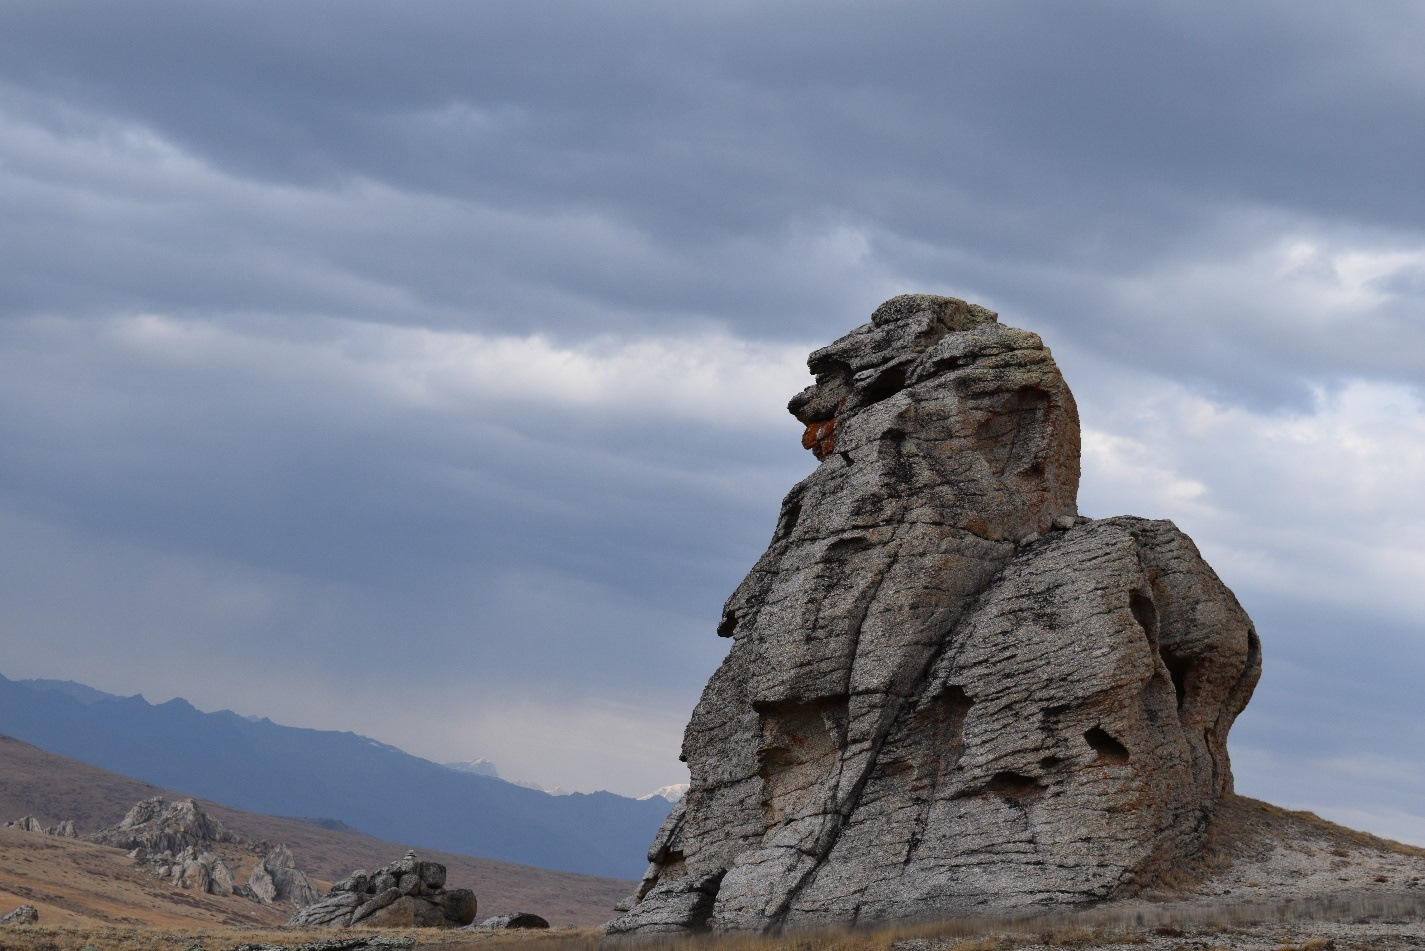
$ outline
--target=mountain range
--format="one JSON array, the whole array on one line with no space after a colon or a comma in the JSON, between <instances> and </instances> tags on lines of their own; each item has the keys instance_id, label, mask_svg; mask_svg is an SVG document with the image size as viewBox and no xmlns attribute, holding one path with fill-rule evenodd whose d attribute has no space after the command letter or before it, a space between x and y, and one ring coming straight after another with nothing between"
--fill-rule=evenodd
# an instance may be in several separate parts
<instances>
[{"instance_id":1,"label":"mountain range","mask_svg":"<svg viewBox=\"0 0 1425 951\"><path fill-rule=\"evenodd\" d=\"M294 728L226 711L203 713L181 698L155 705L140 696L120 697L67 681L12 681L0 675L0 732L60 755L155 784L257 813L338 820L373 836L421 847L586 874L628 879L640 877L646 866L645 851L671 806L662 796L638 800L603 792L554 796L473 771L451 769L355 733Z\"/></svg>"}]
</instances>

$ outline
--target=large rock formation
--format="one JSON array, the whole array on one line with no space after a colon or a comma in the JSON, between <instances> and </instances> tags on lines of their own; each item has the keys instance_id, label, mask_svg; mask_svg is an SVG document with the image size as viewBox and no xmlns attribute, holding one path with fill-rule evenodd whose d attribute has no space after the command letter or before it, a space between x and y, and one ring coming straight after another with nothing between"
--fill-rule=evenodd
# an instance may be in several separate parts
<instances>
[{"instance_id":1,"label":"large rock formation","mask_svg":"<svg viewBox=\"0 0 1425 951\"><path fill-rule=\"evenodd\" d=\"M289 922L290 926L367 927L463 927L473 922L477 912L477 899L469 889L445 889L446 867L438 863L418 860L415 851L408 851L402 859L369 873L360 870L334 885L326 896L302 909Z\"/></svg>"},{"instance_id":2,"label":"large rock formation","mask_svg":"<svg viewBox=\"0 0 1425 951\"><path fill-rule=\"evenodd\" d=\"M546 929L550 927L549 922L541 916L526 912L519 912L490 917L478 923L467 926L467 930L497 931L502 930L531 930Z\"/></svg>"},{"instance_id":3,"label":"large rock formation","mask_svg":"<svg viewBox=\"0 0 1425 951\"><path fill-rule=\"evenodd\" d=\"M16 820L6 822L4 827L46 835L65 838L77 838L77 834L73 820L65 820L53 826L45 827L34 815L28 815Z\"/></svg>"},{"instance_id":4,"label":"large rock formation","mask_svg":"<svg viewBox=\"0 0 1425 951\"><path fill-rule=\"evenodd\" d=\"M1258 681L1261 652L1249 618L1192 545L1170 522L1124 517L1096 521L1078 517L1079 425L1073 397L1039 336L998 324L996 314L955 299L910 294L886 302L866 324L808 359L816 383L790 401L820 466L786 496L770 547L726 604L718 633L734 641L686 727L683 751L693 782L649 850L651 868L611 934L776 928L934 916L1099 901L1131 888L1135 879L1196 851L1216 800L1232 788L1225 737Z\"/></svg>"},{"instance_id":5,"label":"large rock formation","mask_svg":"<svg viewBox=\"0 0 1425 951\"><path fill-rule=\"evenodd\" d=\"M171 852L179 853L188 848L206 848L219 843L235 843L239 840L214 817L198 808L193 799L170 803L159 796L139 802L131 808L117 826L86 836L88 841L128 850L139 849L153 853Z\"/></svg>"}]
</instances>

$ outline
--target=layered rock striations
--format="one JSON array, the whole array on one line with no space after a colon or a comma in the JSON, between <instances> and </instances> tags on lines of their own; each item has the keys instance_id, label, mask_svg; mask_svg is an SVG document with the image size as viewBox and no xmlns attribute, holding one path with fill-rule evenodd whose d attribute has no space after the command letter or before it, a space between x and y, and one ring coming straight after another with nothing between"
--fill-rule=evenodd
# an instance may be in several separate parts
<instances>
[{"instance_id":1,"label":"layered rock striations","mask_svg":"<svg viewBox=\"0 0 1425 951\"><path fill-rule=\"evenodd\" d=\"M726 659L708 684L684 735L692 785L649 849L650 870L610 934L774 929L1091 902L1131 889L1134 880L1198 850L1213 804L1232 787L1225 737L1260 675L1260 648L1250 620L1188 539L1169 522L1123 517L1095 521L1078 516L1079 425L1073 397L1038 335L999 324L994 313L952 298L908 294L883 304L868 323L808 358L816 382L789 404L820 464L786 496L770 547L728 601L717 632L734 640Z\"/></svg>"}]
</instances>

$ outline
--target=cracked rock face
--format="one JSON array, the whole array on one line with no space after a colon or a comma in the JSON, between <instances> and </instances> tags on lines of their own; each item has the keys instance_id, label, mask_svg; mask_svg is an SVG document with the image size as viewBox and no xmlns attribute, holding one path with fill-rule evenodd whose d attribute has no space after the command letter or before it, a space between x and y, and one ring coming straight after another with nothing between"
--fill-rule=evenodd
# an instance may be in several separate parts
<instances>
[{"instance_id":1,"label":"cracked rock face","mask_svg":"<svg viewBox=\"0 0 1425 951\"><path fill-rule=\"evenodd\" d=\"M1037 335L1001 325L990 311L950 298L910 295L887 301L865 325L808 358L816 383L790 402L820 467L787 494L770 547L728 601L718 631L734 644L706 688L684 735L692 785L650 848L650 870L611 935L776 928L926 917L1102 900L1198 847L1214 802L1232 787L1225 737L1260 675L1260 649L1248 617L1187 538L1169 522L1124 517L1095 521L1078 517L1079 425L1073 397Z\"/></svg>"}]
</instances>

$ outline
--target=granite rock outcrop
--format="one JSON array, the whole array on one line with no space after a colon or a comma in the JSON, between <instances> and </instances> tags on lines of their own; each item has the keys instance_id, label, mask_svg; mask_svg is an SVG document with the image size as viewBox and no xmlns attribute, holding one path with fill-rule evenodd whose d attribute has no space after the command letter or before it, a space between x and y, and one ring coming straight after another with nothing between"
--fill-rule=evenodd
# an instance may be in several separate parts
<instances>
[{"instance_id":1,"label":"granite rock outcrop","mask_svg":"<svg viewBox=\"0 0 1425 951\"><path fill-rule=\"evenodd\" d=\"M77 832L73 820L65 820L53 826L45 827L35 816L28 815L16 820L6 822L4 827L46 835L65 838L77 838Z\"/></svg>"},{"instance_id":2,"label":"granite rock outcrop","mask_svg":"<svg viewBox=\"0 0 1425 951\"><path fill-rule=\"evenodd\" d=\"M717 632L733 642L693 714L682 744L692 783L649 849L650 869L610 935L645 935L710 929L761 931L1091 903L1130 892L1136 881L1196 852L1216 802L1233 787L1225 739L1260 676L1260 645L1249 618L1187 537L1170 522L1128 517L1090 520L1077 512L1080 434L1074 397L1038 335L999 324L997 314L953 298L907 295L887 301L863 326L808 358L816 382L789 403L819 466L786 496L769 548L727 602Z\"/></svg>"},{"instance_id":3,"label":"granite rock outcrop","mask_svg":"<svg viewBox=\"0 0 1425 951\"><path fill-rule=\"evenodd\" d=\"M23 904L0 917L0 924L9 925L21 925L38 923L39 917L38 911L32 904Z\"/></svg>"},{"instance_id":4,"label":"granite rock outcrop","mask_svg":"<svg viewBox=\"0 0 1425 951\"><path fill-rule=\"evenodd\" d=\"M89 841L127 850L135 865L180 887L219 896L237 895L261 904L287 902L300 908L321 896L307 874L298 869L287 845L248 844L224 827L217 818L199 808L193 799L170 803L158 796L135 804L117 826L83 837ZM253 861L246 884L238 884L234 871L249 860Z\"/></svg>"},{"instance_id":5,"label":"granite rock outcrop","mask_svg":"<svg viewBox=\"0 0 1425 951\"><path fill-rule=\"evenodd\" d=\"M289 921L290 926L367 927L429 927L446 928L463 927L474 921L477 911L477 897L468 889L445 889L446 867L436 862L420 861L414 851L408 851L402 859L369 873L361 870L334 884L328 894L302 909Z\"/></svg>"},{"instance_id":6,"label":"granite rock outcrop","mask_svg":"<svg viewBox=\"0 0 1425 951\"><path fill-rule=\"evenodd\" d=\"M294 858L287 846L280 844L268 851L252 868L248 877L247 888L254 899L264 904L288 902L300 908L311 904L320 899L321 894L306 873L296 868Z\"/></svg>"}]
</instances>

